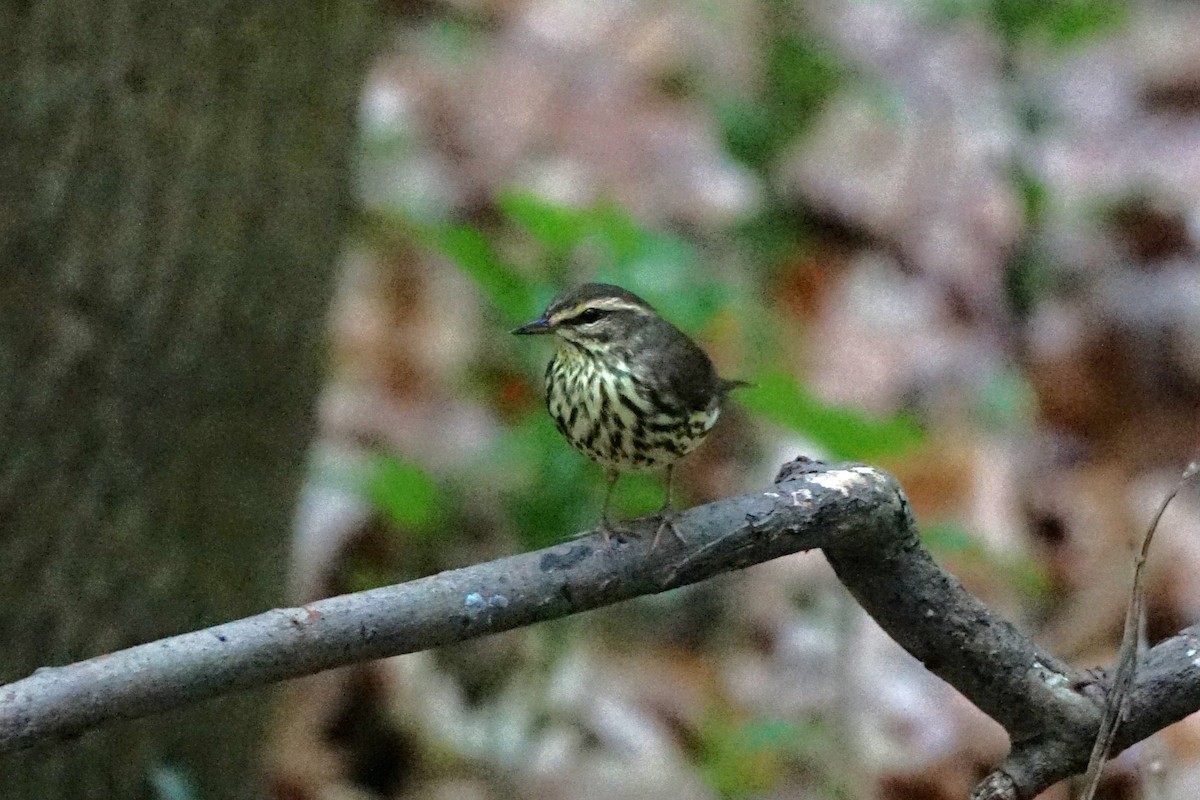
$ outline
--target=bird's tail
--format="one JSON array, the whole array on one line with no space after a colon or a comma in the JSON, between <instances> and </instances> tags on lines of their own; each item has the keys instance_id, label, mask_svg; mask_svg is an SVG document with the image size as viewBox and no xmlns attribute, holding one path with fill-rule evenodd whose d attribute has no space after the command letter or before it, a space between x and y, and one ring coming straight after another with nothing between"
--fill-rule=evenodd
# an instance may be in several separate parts
<instances>
[{"instance_id":1,"label":"bird's tail","mask_svg":"<svg viewBox=\"0 0 1200 800\"><path fill-rule=\"evenodd\" d=\"M722 397L726 396L730 391L740 388L752 387L751 383L741 380L722 379L719 379L718 390Z\"/></svg>"}]
</instances>

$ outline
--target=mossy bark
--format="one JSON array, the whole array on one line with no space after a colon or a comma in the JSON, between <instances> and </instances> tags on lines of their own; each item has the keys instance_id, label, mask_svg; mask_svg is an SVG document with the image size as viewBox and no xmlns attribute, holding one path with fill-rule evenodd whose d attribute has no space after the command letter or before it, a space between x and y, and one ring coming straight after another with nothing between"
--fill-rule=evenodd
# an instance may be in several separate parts
<instances>
[{"instance_id":1,"label":"mossy bark","mask_svg":"<svg viewBox=\"0 0 1200 800\"><path fill-rule=\"evenodd\" d=\"M302 473L322 371L324 323L338 248L349 219L349 178L358 92L368 63L375 8L356 0L309 3L31 0L0 6L0 343L0 685L44 665L59 664L269 608L281 601L289 522ZM255 765L269 694L257 693L92 733L76 741L0 758L0 795L9 800L157 797L155 781L187 781L202 800L259 796Z\"/></svg>"}]
</instances>

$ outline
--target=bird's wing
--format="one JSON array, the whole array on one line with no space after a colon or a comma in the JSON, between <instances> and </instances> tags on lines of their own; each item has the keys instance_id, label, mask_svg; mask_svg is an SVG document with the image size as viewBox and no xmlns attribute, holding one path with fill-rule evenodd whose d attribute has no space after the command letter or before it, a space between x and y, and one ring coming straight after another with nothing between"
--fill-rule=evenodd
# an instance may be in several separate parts
<instances>
[{"instance_id":1,"label":"bird's wing","mask_svg":"<svg viewBox=\"0 0 1200 800\"><path fill-rule=\"evenodd\" d=\"M653 385L664 388L665 399L672 404L686 410L706 409L721 390L720 381L707 354L684 334L665 320L658 320L659 325L653 333L654 346L646 348L644 352L646 367L653 372Z\"/></svg>"}]
</instances>

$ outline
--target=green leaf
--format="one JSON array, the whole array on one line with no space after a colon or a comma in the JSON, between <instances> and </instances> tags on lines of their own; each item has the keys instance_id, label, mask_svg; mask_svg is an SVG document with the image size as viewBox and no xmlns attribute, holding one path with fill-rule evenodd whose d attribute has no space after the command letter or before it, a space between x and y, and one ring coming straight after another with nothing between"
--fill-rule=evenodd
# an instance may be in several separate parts
<instances>
[{"instance_id":1,"label":"green leaf","mask_svg":"<svg viewBox=\"0 0 1200 800\"><path fill-rule=\"evenodd\" d=\"M510 322L527 321L540 312L535 287L526 281L499 256L481 231L465 225L429 227L425 232L425 240L431 247L456 263L476 284L487 299L504 314Z\"/></svg>"},{"instance_id":2,"label":"green leaf","mask_svg":"<svg viewBox=\"0 0 1200 800\"><path fill-rule=\"evenodd\" d=\"M966 18L975 18L990 24L1009 47L1025 41L1041 41L1056 49L1065 49L1105 34L1119 27L1128 19L1130 6L1127 0L1037 0L941 0L931 6L934 16L947 21L956 21Z\"/></svg>"},{"instance_id":3,"label":"green leaf","mask_svg":"<svg viewBox=\"0 0 1200 800\"><path fill-rule=\"evenodd\" d=\"M588 227L587 212L549 201L530 192L513 190L503 193L497 199L497 204L506 217L557 256L566 255L582 241Z\"/></svg>"},{"instance_id":4,"label":"green leaf","mask_svg":"<svg viewBox=\"0 0 1200 800\"><path fill-rule=\"evenodd\" d=\"M516 424L498 437L485 467L489 475L501 482L506 511L524 547L535 548L547 546L599 522L604 479L602 470L573 448L560 436L550 416L538 409L526 415Z\"/></svg>"},{"instance_id":5,"label":"green leaf","mask_svg":"<svg viewBox=\"0 0 1200 800\"><path fill-rule=\"evenodd\" d=\"M918 445L924 439L921 430L908 418L899 416L884 420L873 420L854 410L825 404L816 398L791 375L781 371L767 371L753 378L751 388L742 391L738 396L743 405L761 414L775 423L804 434L835 458L865 460L902 453Z\"/></svg>"},{"instance_id":6,"label":"green leaf","mask_svg":"<svg viewBox=\"0 0 1200 800\"><path fill-rule=\"evenodd\" d=\"M1026 224L1032 227L1040 227L1045 223L1050 205L1050 191L1045 181L1031 170L1024 165L1014 162L1009 169L1013 184L1021 200Z\"/></svg>"},{"instance_id":7,"label":"green leaf","mask_svg":"<svg viewBox=\"0 0 1200 800\"><path fill-rule=\"evenodd\" d=\"M627 473L621 476L614 490L613 497L613 509L617 518L633 518L656 512L662 507L665 496L665 474L660 471ZM602 473L598 470L596 480L603 483ZM676 504L681 498L676 486Z\"/></svg>"},{"instance_id":8,"label":"green leaf","mask_svg":"<svg viewBox=\"0 0 1200 800\"><path fill-rule=\"evenodd\" d=\"M618 205L612 204L599 204L588 212L588 230L593 239L604 248L612 263L619 265L629 262L642 248L646 231L631 215Z\"/></svg>"},{"instance_id":9,"label":"green leaf","mask_svg":"<svg viewBox=\"0 0 1200 800\"><path fill-rule=\"evenodd\" d=\"M940 560L953 558L961 565L973 565L1002 580L1010 587L1025 597L1035 600L1045 599L1051 588L1049 577L1043 565L1037 560L1026 555L1008 555L996 553L987 548L979 539L958 523L952 522L941 522L921 526L921 540L934 556Z\"/></svg>"},{"instance_id":10,"label":"green leaf","mask_svg":"<svg viewBox=\"0 0 1200 800\"><path fill-rule=\"evenodd\" d=\"M726 147L730 155L752 169L766 171L781 152L807 131L829 101L854 75L821 38L796 27L790 16L794 13L787 3L768 4L772 28L765 50L764 70L761 79L762 90L757 96L724 98L717 101L716 110Z\"/></svg>"},{"instance_id":11,"label":"green leaf","mask_svg":"<svg viewBox=\"0 0 1200 800\"><path fill-rule=\"evenodd\" d=\"M772 124L772 117L766 105L759 100L738 96L717 101L715 115L723 136L725 148L734 159L754 169L766 169L779 146Z\"/></svg>"},{"instance_id":12,"label":"green leaf","mask_svg":"<svg viewBox=\"0 0 1200 800\"><path fill-rule=\"evenodd\" d=\"M833 788L829 757L837 745L835 733L820 720L786 720L762 716L742 720L722 709L714 709L701 719L698 731L698 765L707 782L719 796L728 800L747 800L768 795L797 770L814 775ZM837 792L812 796L839 796Z\"/></svg>"},{"instance_id":13,"label":"green leaf","mask_svg":"<svg viewBox=\"0 0 1200 800\"><path fill-rule=\"evenodd\" d=\"M801 249L810 239L810 221L799 214L768 206L756 214L741 221L732 232L741 246L745 248L756 261L762 264L771 264L785 260L785 256Z\"/></svg>"},{"instance_id":14,"label":"green leaf","mask_svg":"<svg viewBox=\"0 0 1200 800\"><path fill-rule=\"evenodd\" d=\"M1035 241L1026 240L1018 244L1006 265L1004 276L1004 286L1007 300L1014 312L1022 318L1030 314L1040 300L1052 294L1056 287L1056 276L1049 256L1044 252L1045 248Z\"/></svg>"},{"instance_id":15,"label":"green leaf","mask_svg":"<svg viewBox=\"0 0 1200 800\"><path fill-rule=\"evenodd\" d=\"M694 247L681 238L660 233L644 232L638 242L638 246L623 263L616 266L629 276L633 284L650 286L657 285L679 289L686 288L688 278L695 278L699 257Z\"/></svg>"},{"instance_id":16,"label":"green leaf","mask_svg":"<svg viewBox=\"0 0 1200 800\"><path fill-rule=\"evenodd\" d=\"M409 531L427 534L436 529L442 517L443 498L429 475L419 467L392 456L381 455L374 458L367 467L364 489L367 499L397 525Z\"/></svg>"},{"instance_id":17,"label":"green leaf","mask_svg":"<svg viewBox=\"0 0 1200 800\"><path fill-rule=\"evenodd\" d=\"M536 316L559 287L550 283L560 281L563 263L578 251L586 253L596 262L589 279L621 285L644 296L665 316L692 334L704 327L724 303L729 290L710 275L694 245L681 237L644 227L625 210L608 202L581 209L558 204L524 191L510 191L497 200L507 220L542 246L543 252L535 255L543 281L529 281L500 256L488 237L475 228L463 225L431 226L422 230L427 245L455 262L472 279L486 297L512 323L524 322Z\"/></svg>"},{"instance_id":18,"label":"green leaf","mask_svg":"<svg viewBox=\"0 0 1200 800\"><path fill-rule=\"evenodd\" d=\"M1049 3L1050 7L1060 7L1048 26L1048 37L1052 44L1059 47L1069 47L1115 30L1127 20L1129 9L1123 0L1074 0L1073 2Z\"/></svg>"},{"instance_id":19,"label":"green leaf","mask_svg":"<svg viewBox=\"0 0 1200 800\"><path fill-rule=\"evenodd\" d=\"M1036 400L1034 391L1022 373L1014 369L995 371L981 387L978 400L980 420L994 429L1002 430L1009 429L1031 420L1035 414Z\"/></svg>"},{"instance_id":20,"label":"green leaf","mask_svg":"<svg viewBox=\"0 0 1200 800\"><path fill-rule=\"evenodd\" d=\"M1118 0L1062 0L1058 2L1045 2L1041 0L991 0L991 15L997 27L1011 43L1023 38L1042 39L1053 47L1066 48L1116 28L1127 17L1127 8Z\"/></svg>"},{"instance_id":21,"label":"green leaf","mask_svg":"<svg viewBox=\"0 0 1200 800\"><path fill-rule=\"evenodd\" d=\"M955 523L939 523L921 527L920 536L926 547L939 557L964 554L981 556L984 552L979 542L965 528Z\"/></svg>"}]
</instances>

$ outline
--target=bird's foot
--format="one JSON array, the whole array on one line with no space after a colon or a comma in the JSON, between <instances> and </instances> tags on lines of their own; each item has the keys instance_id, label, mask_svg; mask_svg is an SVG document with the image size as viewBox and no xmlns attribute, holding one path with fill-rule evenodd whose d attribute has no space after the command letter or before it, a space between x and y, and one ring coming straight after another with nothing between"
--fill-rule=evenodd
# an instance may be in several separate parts
<instances>
[{"instance_id":1,"label":"bird's foot","mask_svg":"<svg viewBox=\"0 0 1200 800\"><path fill-rule=\"evenodd\" d=\"M664 530L669 530L674 537L682 544L686 544L686 540L678 526L678 512L673 508L669 507L665 507L658 512L657 516L660 521L659 526L651 546L652 551L656 550L663 534Z\"/></svg>"},{"instance_id":2,"label":"bird's foot","mask_svg":"<svg viewBox=\"0 0 1200 800\"><path fill-rule=\"evenodd\" d=\"M619 540L622 535L628 534L628 528L605 517L601 521L599 528L604 540L605 545L610 545L614 536Z\"/></svg>"}]
</instances>

